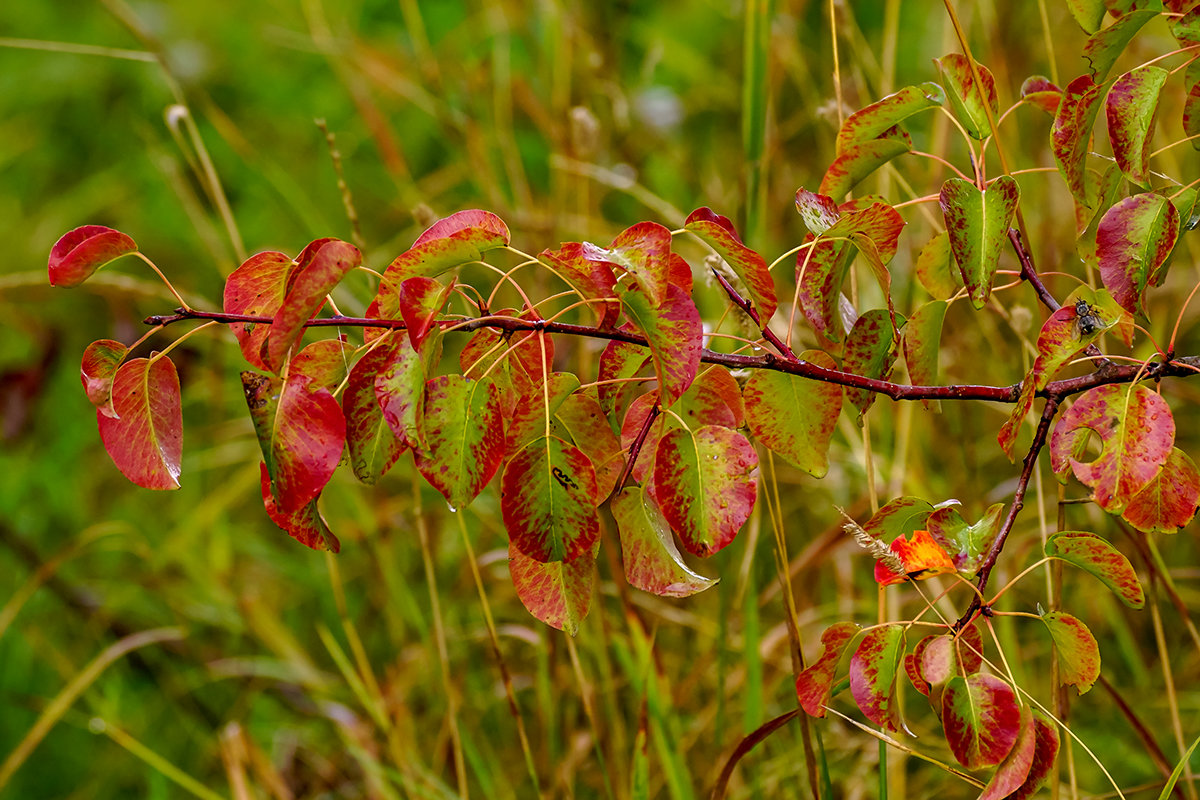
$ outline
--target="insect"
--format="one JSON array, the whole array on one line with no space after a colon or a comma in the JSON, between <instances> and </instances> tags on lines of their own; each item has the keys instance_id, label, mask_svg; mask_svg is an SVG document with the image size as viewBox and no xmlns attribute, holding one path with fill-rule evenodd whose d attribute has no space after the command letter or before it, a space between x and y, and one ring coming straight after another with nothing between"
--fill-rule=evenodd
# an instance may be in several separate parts
<instances>
[{"instance_id":1,"label":"insect","mask_svg":"<svg viewBox=\"0 0 1200 800\"><path fill-rule=\"evenodd\" d=\"M1075 302L1076 320L1075 324L1077 333L1080 338L1092 335L1105 327L1104 321L1095 313L1095 309L1085 300L1080 299Z\"/></svg>"}]
</instances>

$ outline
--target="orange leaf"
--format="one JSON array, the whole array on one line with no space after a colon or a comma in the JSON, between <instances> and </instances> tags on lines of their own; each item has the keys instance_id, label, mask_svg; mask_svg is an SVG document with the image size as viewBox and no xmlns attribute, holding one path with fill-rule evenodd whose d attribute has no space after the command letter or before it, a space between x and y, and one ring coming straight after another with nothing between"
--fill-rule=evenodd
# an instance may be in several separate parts
<instances>
[{"instance_id":1,"label":"orange leaf","mask_svg":"<svg viewBox=\"0 0 1200 800\"><path fill-rule=\"evenodd\" d=\"M915 580L928 578L935 575L956 572L953 560L926 530L917 530L912 533L910 540L901 535L891 543L890 550L903 562L905 569L905 574L894 573L883 561L877 562L875 570L875 578L878 583L884 586L903 582L909 579Z\"/></svg>"}]
</instances>

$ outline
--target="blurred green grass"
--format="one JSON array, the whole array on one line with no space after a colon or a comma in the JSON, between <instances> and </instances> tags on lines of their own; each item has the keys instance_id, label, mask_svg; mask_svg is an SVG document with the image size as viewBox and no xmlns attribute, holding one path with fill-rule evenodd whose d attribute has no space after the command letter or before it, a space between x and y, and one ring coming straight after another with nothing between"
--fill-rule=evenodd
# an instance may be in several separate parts
<instances>
[{"instance_id":1,"label":"blurred green grass","mask_svg":"<svg viewBox=\"0 0 1200 800\"><path fill-rule=\"evenodd\" d=\"M745 222L748 174L742 133L743 18L734 3L435 2L81 3L0 5L0 237L9 249L0 266L0 475L0 605L40 581L0 639L0 759L12 752L53 697L97 654L134 631L181 625L186 639L140 650L107 668L13 776L3 797L177 797L185 790L95 722L126 734L222 797L365 797L534 796L462 542L459 516L469 531L546 797L629 797L639 720L647 719L650 796L702 797L740 736L795 706L788 641L767 515L700 571L723 578L715 590L682 602L627 591L607 538L592 612L574 643L533 621L512 594L496 500L487 494L456 517L403 466L373 489L339 474L322 504L343 543L335 578L325 557L301 549L268 522L258 501L257 454L236 377L241 359L227 336L195 337L179 351L186 427L183 489L158 495L128 485L104 456L77 374L85 344L101 336L133 341L145 315L170 310L172 298L133 262L119 264L72 293L45 286L45 255L63 231L91 222L127 231L182 289L212 308L240 253L164 115L180 99L189 107L225 190L243 249L297 251L313 237L351 235L319 117L335 136L359 216L367 263L379 268L408 246L430 216L478 206L500 213L527 252L582 238L604 240L641 218L675 226L700 204ZM772 258L801 238L791 193L820 181L838 125L826 4L775 2L767 37L762 206L749 242ZM867 560L838 537L834 503L863 514L868 507L861 433L844 417L829 476L820 482L780 470L782 508L805 654L812 657L821 628L838 617L871 621L876 603ZM962 499L969 514L1009 497L1014 474L991 438L1008 411L978 404L946 407L941 415L883 400L869 419L880 494ZM937 78L931 59L956 49L938 2L839 3L840 64L847 110L903 85ZM1059 3L1049 8L1058 64L1049 62L1036 5L981 3L959 12L1007 101L1029 73L1078 75L1082 36ZM1163 687L1147 613L1132 614L1068 575L1068 608L1098 633L1107 671L1170 748ZM952 310L941 360L948 380L1011 383L1026 369L1016 335L997 317ZM1128 787L1157 774L1108 698L1097 690L1074 706L1070 723ZM770 738L742 762L732 787L733 797L808 796L800 736L795 726ZM1054 175L1021 179L1035 253L1044 269L1073 261L1070 201ZM850 727L829 722L820 726L837 796L874 795L875 743ZM1185 721L1197 720L1196 657L1171 608L1166 633ZM1047 644L1038 630L1000 623L1018 672L1043 694ZM974 795L936 769L894 760L895 780L914 797ZM1046 165L1045 120L1025 112L1005 145L1024 166ZM1191 532L1159 541L1187 601L1196 599ZM55 42L160 53L179 86L177 97L157 63L67 52ZM929 229L918 211L895 267L900 298L917 294L903 279ZM1037 516L1031 503L1012 542L1012 576L1036 551ZM942 122L913 128L918 148L961 155ZM936 192L943 170L918 161L902 171L918 192ZM928 712L914 710L917 745L948 759ZM1070 525L1120 537L1106 516L1071 507ZM417 530L427 523L440 614L435 617ZM364 308L371 289L364 280L338 296L347 311ZM1056 486L1047 474L1035 497L1053 516ZM1104 790L1099 774L1077 753L1082 785ZM1196 402L1194 388L1168 386L1179 409ZM1181 445L1195 453L1195 431L1181 424ZM455 774L455 726L467 771ZM1043 599L1031 580L1017 604ZM1144 46L1143 58L1161 51L1163 32ZM445 678L437 626L445 630Z\"/></svg>"}]
</instances>

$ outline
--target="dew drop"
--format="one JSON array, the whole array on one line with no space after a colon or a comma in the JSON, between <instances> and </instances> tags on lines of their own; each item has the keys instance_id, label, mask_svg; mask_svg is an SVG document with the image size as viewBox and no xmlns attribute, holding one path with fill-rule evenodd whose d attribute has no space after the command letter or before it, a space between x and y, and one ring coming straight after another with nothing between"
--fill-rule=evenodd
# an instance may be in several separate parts
<instances>
[{"instance_id":1,"label":"dew drop","mask_svg":"<svg viewBox=\"0 0 1200 800\"><path fill-rule=\"evenodd\" d=\"M447 503L448 510L452 513L456 513L458 509L454 506L451 504Z\"/></svg>"}]
</instances>

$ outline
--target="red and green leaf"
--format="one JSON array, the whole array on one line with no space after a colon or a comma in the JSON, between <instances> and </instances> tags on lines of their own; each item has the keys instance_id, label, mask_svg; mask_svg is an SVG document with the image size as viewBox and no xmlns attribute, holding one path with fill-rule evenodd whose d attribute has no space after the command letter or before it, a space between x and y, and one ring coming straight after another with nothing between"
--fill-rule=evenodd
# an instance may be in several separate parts
<instances>
[{"instance_id":1,"label":"red and green leaf","mask_svg":"<svg viewBox=\"0 0 1200 800\"><path fill-rule=\"evenodd\" d=\"M674 270L671 255L671 233L666 227L654 222L641 222L625 230L616 237L609 248L602 248L588 242L583 243L581 252L585 258L607 264L615 264L634 278L637 284L656 307L667 301L671 284L679 282L671 280ZM679 287L690 294L690 280L686 287Z\"/></svg>"},{"instance_id":2,"label":"red and green leaf","mask_svg":"<svg viewBox=\"0 0 1200 800\"><path fill-rule=\"evenodd\" d=\"M464 508L481 492L499 468L504 455L505 443L502 408L498 389L492 380L474 380L458 375L447 375L433 378L426 383L424 402L423 438L428 447L415 451L417 467L429 483L439 490L453 509Z\"/></svg>"},{"instance_id":3,"label":"red and green leaf","mask_svg":"<svg viewBox=\"0 0 1200 800\"><path fill-rule=\"evenodd\" d=\"M1048 629L1059 657L1059 672L1062 685L1074 685L1080 695L1087 693L1100 675L1100 656L1097 642L1086 625L1076 618L1064 612L1055 611L1042 615L1041 619Z\"/></svg>"},{"instance_id":4,"label":"red and green leaf","mask_svg":"<svg viewBox=\"0 0 1200 800\"><path fill-rule=\"evenodd\" d=\"M427 371L421 355L414 351L408 338L402 334L394 334L388 343L379 347L383 351L378 357L378 364L374 378L375 397L384 420L396 438L416 450L428 448L423 433L425 387ZM427 350L432 340L426 340Z\"/></svg>"},{"instance_id":5,"label":"red and green leaf","mask_svg":"<svg viewBox=\"0 0 1200 800\"><path fill-rule=\"evenodd\" d=\"M518 402L513 413L506 421L506 446L509 454L515 454L527 444L537 438L552 434L562 437L565 433L555 419L558 410L565 400L580 388L580 381L574 373L556 372L548 375L545 381L536 386Z\"/></svg>"},{"instance_id":6,"label":"red and green leaf","mask_svg":"<svg viewBox=\"0 0 1200 800\"><path fill-rule=\"evenodd\" d=\"M799 702L804 711L811 716L824 718L839 663L845 650L859 632L858 626L850 622L838 622L827 628L821 635L821 649L815 661L797 676L796 689Z\"/></svg>"},{"instance_id":7,"label":"red and green leaf","mask_svg":"<svg viewBox=\"0 0 1200 800\"><path fill-rule=\"evenodd\" d=\"M58 287L73 287L82 283L99 269L114 260L124 255L137 251L138 247L132 238L116 230L98 225L88 225L76 228L61 236L51 250L48 261L48 276L50 285Z\"/></svg>"},{"instance_id":8,"label":"red and green leaf","mask_svg":"<svg viewBox=\"0 0 1200 800\"><path fill-rule=\"evenodd\" d=\"M1039 75L1035 75L1026 79L1022 85L1020 92L1022 101L1038 107L1053 117L1057 114L1058 107L1063 96L1063 91L1046 77Z\"/></svg>"},{"instance_id":9,"label":"red and green leaf","mask_svg":"<svg viewBox=\"0 0 1200 800\"><path fill-rule=\"evenodd\" d=\"M1083 54L1090 64L1092 77L1098 81L1104 81L1109 71L1134 35L1146 24L1160 15L1163 9L1161 0L1147 0L1140 8L1121 15L1113 24L1092 34L1085 45Z\"/></svg>"},{"instance_id":10,"label":"red and green leaf","mask_svg":"<svg viewBox=\"0 0 1200 800\"><path fill-rule=\"evenodd\" d=\"M945 301L935 300L921 306L908 320L903 335L903 344L905 359L911 381L917 385L938 385L938 361L941 333L945 315L948 305ZM928 407L930 401L925 401Z\"/></svg>"},{"instance_id":11,"label":"red and green leaf","mask_svg":"<svg viewBox=\"0 0 1200 800\"><path fill-rule=\"evenodd\" d=\"M1045 717L1041 712L1034 710L1032 714L1035 743L1033 759L1026 779L1018 789L1008 796L1008 800L1025 800L1034 796L1052 772L1059 748L1059 739L1056 725Z\"/></svg>"},{"instance_id":12,"label":"red and green leaf","mask_svg":"<svg viewBox=\"0 0 1200 800\"><path fill-rule=\"evenodd\" d=\"M406 325L408 335L415 350L420 350L422 343L449 300L455 284L453 279L446 287L434 279L422 276L416 276L401 283L399 289L400 314Z\"/></svg>"},{"instance_id":13,"label":"red and green leaf","mask_svg":"<svg viewBox=\"0 0 1200 800\"><path fill-rule=\"evenodd\" d=\"M942 695L942 721L947 741L957 760L970 770L1000 764L1012 750L1020 733L1021 715L1015 693L1010 685L997 677L982 673L976 673L965 677L956 676L950 679Z\"/></svg>"},{"instance_id":14,"label":"red and green leaf","mask_svg":"<svg viewBox=\"0 0 1200 800\"><path fill-rule=\"evenodd\" d=\"M315 550L329 550L335 553L340 551L340 543L319 512L316 499L291 512L284 512L279 509L272 493L270 475L265 463L260 463L261 489L264 506L270 520L303 545Z\"/></svg>"},{"instance_id":15,"label":"red and green leaf","mask_svg":"<svg viewBox=\"0 0 1200 800\"><path fill-rule=\"evenodd\" d=\"M799 285L798 298L802 311L816 332L834 342L842 341L846 328L839 313L841 289L856 251L848 242L823 239L815 240L811 237L805 241L808 246L797 254L796 280Z\"/></svg>"},{"instance_id":16,"label":"red and green leaf","mask_svg":"<svg viewBox=\"0 0 1200 800\"><path fill-rule=\"evenodd\" d=\"M573 636L577 633L581 621L586 617L590 602L594 572L594 555L585 555L568 562L557 562L542 563L523 554L513 543L509 545L509 569L518 598L530 613L541 622Z\"/></svg>"},{"instance_id":17,"label":"red and green leaf","mask_svg":"<svg viewBox=\"0 0 1200 800\"><path fill-rule=\"evenodd\" d=\"M970 182L955 178L945 182L940 194L940 203L949 236L952 253L958 265L973 305L978 309L985 305L990 295L1001 251L1007 239L1007 232L1015 213L1019 199L1019 189L1016 180L1006 174L998 178L983 192Z\"/></svg>"},{"instance_id":18,"label":"red and green leaf","mask_svg":"<svg viewBox=\"0 0 1200 800\"><path fill-rule=\"evenodd\" d=\"M774 280L762 256L743 244L729 218L716 214L706 206L693 211L687 218L684 227L704 241L720 255L734 272L748 291L751 304L758 315L760 324L765 326L776 311L777 301Z\"/></svg>"},{"instance_id":19,"label":"red and green leaf","mask_svg":"<svg viewBox=\"0 0 1200 800\"><path fill-rule=\"evenodd\" d=\"M286 297L274 318L267 338L265 363L271 371L277 372L281 369L288 352L303 334L305 324L323 305L328 294L349 271L361 264L361 254L354 245L340 240L324 240L318 247L306 250L299 258L295 275L291 278Z\"/></svg>"},{"instance_id":20,"label":"red and green leaf","mask_svg":"<svg viewBox=\"0 0 1200 800\"><path fill-rule=\"evenodd\" d=\"M836 223L840 217L840 212L834 198L823 193L814 193L802 187L795 193L795 204L798 212L807 229L815 236L819 236L823 234Z\"/></svg>"},{"instance_id":21,"label":"red and green leaf","mask_svg":"<svg viewBox=\"0 0 1200 800\"><path fill-rule=\"evenodd\" d=\"M353 347L339 339L324 339L310 344L294 355L289 365L289 377L307 376L314 384L334 392L347 377L349 370L349 360L353 352Z\"/></svg>"},{"instance_id":22,"label":"red and green leaf","mask_svg":"<svg viewBox=\"0 0 1200 800\"><path fill-rule=\"evenodd\" d=\"M689 294L677 286L668 284L662 301L656 304L643 292L619 286L617 290L625 314L637 329L646 337L664 398L669 402L683 394L695 378L700 362L703 332L699 313Z\"/></svg>"},{"instance_id":23,"label":"red and green leaf","mask_svg":"<svg viewBox=\"0 0 1200 800\"><path fill-rule=\"evenodd\" d=\"M1124 74L1115 81L1108 93L1105 104L1109 137L1115 159L1123 174L1133 183L1144 186L1147 182L1150 148L1161 91L1168 76L1168 71L1155 65L1144 65Z\"/></svg>"},{"instance_id":24,"label":"red and green leaf","mask_svg":"<svg viewBox=\"0 0 1200 800\"><path fill-rule=\"evenodd\" d=\"M690 428L697 428L706 425L719 425L731 428L740 428L745 422L745 408L741 388L727 370L720 367L709 367L701 372L686 392L671 406L671 410L685 421Z\"/></svg>"},{"instance_id":25,"label":"red and green leaf","mask_svg":"<svg viewBox=\"0 0 1200 800\"><path fill-rule=\"evenodd\" d=\"M394 357L391 346L381 345L368 352L352 368L342 401L351 466L356 477L368 485L376 483L395 463L406 448L406 439L398 436L384 416L376 391L376 382L379 375L392 366Z\"/></svg>"},{"instance_id":26,"label":"red and green leaf","mask_svg":"<svg viewBox=\"0 0 1200 800\"><path fill-rule=\"evenodd\" d=\"M1086 205L1088 201L1086 181L1086 158L1090 150L1091 132L1105 88L1094 83L1091 77L1084 75L1074 80L1068 85L1059 105L1051 130L1051 149L1059 169L1076 201Z\"/></svg>"},{"instance_id":27,"label":"red and green leaf","mask_svg":"<svg viewBox=\"0 0 1200 800\"><path fill-rule=\"evenodd\" d=\"M129 352L128 348L120 342L109 339L100 339L89 344L85 350L81 365L81 380L89 401L105 416L113 417L117 416L113 403L112 390L115 375L121 363Z\"/></svg>"},{"instance_id":28,"label":"red and green leaf","mask_svg":"<svg viewBox=\"0 0 1200 800\"><path fill-rule=\"evenodd\" d=\"M989 113L993 120L998 116L998 101L993 75L983 64L973 63L964 54L952 53L935 60L941 70L949 106L971 137L981 141L992 133L988 119Z\"/></svg>"},{"instance_id":29,"label":"red and green leaf","mask_svg":"<svg viewBox=\"0 0 1200 800\"><path fill-rule=\"evenodd\" d=\"M672 597L687 597L714 586L717 581L697 574L687 566L677 548L670 527L659 509L645 493L643 488L630 486L620 491L612 498L610 506L618 527L625 576L630 585L659 596Z\"/></svg>"},{"instance_id":30,"label":"red and green leaf","mask_svg":"<svg viewBox=\"0 0 1200 800\"><path fill-rule=\"evenodd\" d=\"M538 331L508 335L502 331L482 329L474 334L461 351L459 361L463 376L474 379L486 376L495 384L506 418L511 417L521 399L541 387L545 376L553 371L554 341L552 336ZM499 311L496 316L520 316L507 311Z\"/></svg>"},{"instance_id":31,"label":"red and green leaf","mask_svg":"<svg viewBox=\"0 0 1200 800\"><path fill-rule=\"evenodd\" d=\"M911 136L897 125L888 129L875 139L851 144L838 154L823 176L819 189L822 194L841 199L862 181L897 156L913 151Z\"/></svg>"},{"instance_id":32,"label":"red and green leaf","mask_svg":"<svg viewBox=\"0 0 1200 800\"><path fill-rule=\"evenodd\" d=\"M101 438L107 454L126 478L143 488L165 490L178 488L181 471L182 443L182 406L179 379L174 365L166 355L151 359L139 358L125 362L114 373L111 390L112 416L102 407L97 407L97 419Z\"/></svg>"},{"instance_id":33,"label":"red and green leaf","mask_svg":"<svg viewBox=\"0 0 1200 800\"><path fill-rule=\"evenodd\" d=\"M597 502L601 501L613 491L625 468L624 450L619 439L613 432L596 398L589 393L577 392L567 397L555 413L555 421L563 427L575 445L587 455L595 470L598 491Z\"/></svg>"},{"instance_id":34,"label":"red and green leaf","mask_svg":"<svg viewBox=\"0 0 1200 800\"><path fill-rule=\"evenodd\" d=\"M731 542L750 515L756 498L757 454L752 444L738 432L724 427L709 425L694 431L677 427L664 434L658 444L650 493L688 551L700 557L708 557L722 549Z\"/></svg>"},{"instance_id":35,"label":"red and green leaf","mask_svg":"<svg viewBox=\"0 0 1200 800\"><path fill-rule=\"evenodd\" d=\"M978 800L1006 800L1026 782L1035 758L1037 743L1037 735L1030 706L1021 706L1020 713L1019 732L1013 747L994 773Z\"/></svg>"},{"instance_id":36,"label":"red and green leaf","mask_svg":"<svg viewBox=\"0 0 1200 800\"><path fill-rule=\"evenodd\" d=\"M249 258L230 274L224 289L223 306L224 313L274 318L284 301L290 281L297 268L296 262L281 252L261 252ZM265 370L269 369L265 360L265 347L272 327L269 323L237 322L229 325L246 360L255 367Z\"/></svg>"},{"instance_id":37,"label":"red and green leaf","mask_svg":"<svg viewBox=\"0 0 1200 800\"><path fill-rule=\"evenodd\" d=\"M972 579L986 555L1000 529L1004 507L1000 502L988 507L981 519L972 524L967 523L954 507L944 506L936 509L929 516L925 523L933 539L941 545L951 557L957 571L965 578Z\"/></svg>"},{"instance_id":38,"label":"red and green leaf","mask_svg":"<svg viewBox=\"0 0 1200 800\"><path fill-rule=\"evenodd\" d=\"M646 393L645 381L630 380L642 373L653 358L646 348L633 344L614 340L609 342L601 354L599 361L597 390L600 405L614 430L620 430L620 424L625 418L627 410L634 397Z\"/></svg>"},{"instance_id":39,"label":"red and green leaf","mask_svg":"<svg viewBox=\"0 0 1200 800\"><path fill-rule=\"evenodd\" d=\"M637 397L630 405L623 422L620 437L622 450L630 451L659 400L659 394L655 391ZM645 482L653 469L654 457L659 441L667 426L669 417L659 414L651 424L645 435L630 474L636 482Z\"/></svg>"},{"instance_id":40,"label":"red and green leaf","mask_svg":"<svg viewBox=\"0 0 1200 800\"><path fill-rule=\"evenodd\" d=\"M956 294L961 285L961 276L953 266L948 234L944 231L932 238L921 250L918 255L915 271L917 279L923 288L936 300L943 301L948 300Z\"/></svg>"},{"instance_id":41,"label":"red and green leaf","mask_svg":"<svg viewBox=\"0 0 1200 800\"><path fill-rule=\"evenodd\" d=\"M777 371L759 370L750 377L743 390L747 424L756 438L786 461L816 477L823 477L829 469L828 450L841 408L843 392L839 385L817 381ZM803 360L822 367L835 368L833 360L827 355L818 351L807 351L800 355Z\"/></svg>"},{"instance_id":42,"label":"red and green leaf","mask_svg":"<svg viewBox=\"0 0 1200 800\"><path fill-rule=\"evenodd\" d=\"M620 305L614 290L617 280L610 263L588 258L584 255L584 244L575 242L563 244L558 251L545 250L539 254L539 260L546 264L584 300L589 301L589 306L597 316L597 324L603 328L613 327L619 317Z\"/></svg>"},{"instance_id":43,"label":"red and green leaf","mask_svg":"<svg viewBox=\"0 0 1200 800\"><path fill-rule=\"evenodd\" d=\"M874 538L887 541L910 534L925 527L926 521L934 508L929 502L917 497L909 496L902 496L889 501L874 514L863 526L864 530Z\"/></svg>"},{"instance_id":44,"label":"red and green leaf","mask_svg":"<svg viewBox=\"0 0 1200 800\"><path fill-rule=\"evenodd\" d=\"M890 624L872 628L866 632L851 658L849 668L850 691L858 707L870 721L894 731L898 730L901 724L896 693L898 674L904 650L904 625Z\"/></svg>"},{"instance_id":45,"label":"red and green leaf","mask_svg":"<svg viewBox=\"0 0 1200 800\"><path fill-rule=\"evenodd\" d=\"M1173 448L1162 470L1130 502L1122 513L1122 517L1141 532L1173 533L1185 526L1195 517L1200 499L1200 473L1191 457L1178 448Z\"/></svg>"},{"instance_id":46,"label":"red and green leaf","mask_svg":"<svg viewBox=\"0 0 1200 800\"><path fill-rule=\"evenodd\" d=\"M456 212L435 222L414 241L413 249L434 241L450 239L471 243L479 253L473 260L479 260L483 252L508 245L510 238L510 233L505 223L496 215L488 211L472 209Z\"/></svg>"},{"instance_id":47,"label":"red and green leaf","mask_svg":"<svg viewBox=\"0 0 1200 800\"><path fill-rule=\"evenodd\" d=\"M856 322L848 335L843 356L843 371L869 378L887 380L898 353L894 331L888 311L874 308L863 313ZM877 397L877 393L848 386L845 390L846 398L859 410L858 421L861 427L863 417Z\"/></svg>"},{"instance_id":48,"label":"red and green leaf","mask_svg":"<svg viewBox=\"0 0 1200 800\"><path fill-rule=\"evenodd\" d=\"M936 83L928 82L914 86L908 86L865 107L847 117L836 137L836 154L840 156L853 146L875 140L891 128L914 114L943 104L946 98L944 90Z\"/></svg>"},{"instance_id":49,"label":"red and green leaf","mask_svg":"<svg viewBox=\"0 0 1200 800\"><path fill-rule=\"evenodd\" d=\"M598 489L593 466L583 451L560 438L553 436L542 436L526 444L506 465L501 482L501 510L510 541L521 552L539 562L571 561L588 553L599 537L599 518L596 510Z\"/></svg>"},{"instance_id":50,"label":"red and green leaf","mask_svg":"<svg viewBox=\"0 0 1200 800\"><path fill-rule=\"evenodd\" d=\"M894 573L882 560L876 563L874 576L877 583L882 586L905 582L907 580L921 580L941 574L952 573L956 571L954 563L941 545L936 542L926 530L917 530L912 533L911 538L899 537L892 541L889 550L900 558L906 571L902 574Z\"/></svg>"},{"instance_id":51,"label":"red and green leaf","mask_svg":"<svg viewBox=\"0 0 1200 800\"><path fill-rule=\"evenodd\" d=\"M1067 5L1075 20L1086 33L1093 34L1099 30L1106 11L1104 0L1067 0Z\"/></svg>"},{"instance_id":52,"label":"red and green leaf","mask_svg":"<svg viewBox=\"0 0 1200 800\"><path fill-rule=\"evenodd\" d=\"M1137 575L1127 557L1106 540L1092 533L1080 531L1063 531L1049 537L1043 550L1047 557L1057 558L1078 567L1101 581L1129 607L1142 608L1145 604L1145 597Z\"/></svg>"},{"instance_id":53,"label":"red and green leaf","mask_svg":"<svg viewBox=\"0 0 1200 800\"><path fill-rule=\"evenodd\" d=\"M1174 205L1159 194L1144 193L1123 198L1106 211L1097 228L1097 255L1102 282L1119 305L1132 314L1144 309L1144 291L1164 266L1177 240L1180 230L1179 214Z\"/></svg>"}]
</instances>

